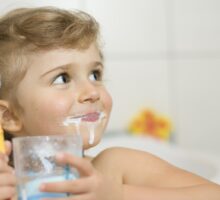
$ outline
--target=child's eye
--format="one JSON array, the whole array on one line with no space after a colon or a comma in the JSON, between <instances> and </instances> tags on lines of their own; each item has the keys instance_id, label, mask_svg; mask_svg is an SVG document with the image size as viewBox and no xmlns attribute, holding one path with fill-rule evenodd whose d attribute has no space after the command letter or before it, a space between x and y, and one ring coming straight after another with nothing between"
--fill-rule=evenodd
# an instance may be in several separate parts
<instances>
[{"instance_id":1,"label":"child's eye","mask_svg":"<svg viewBox=\"0 0 220 200\"><path fill-rule=\"evenodd\" d=\"M89 75L89 79L92 81L102 81L102 74L101 70L96 70L92 71L93 72Z\"/></svg>"},{"instance_id":2,"label":"child's eye","mask_svg":"<svg viewBox=\"0 0 220 200\"><path fill-rule=\"evenodd\" d=\"M60 75L56 76L53 82L53 84L57 85L69 83L70 81L70 76L66 73L61 73L63 74L58 74Z\"/></svg>"}]
</instances>

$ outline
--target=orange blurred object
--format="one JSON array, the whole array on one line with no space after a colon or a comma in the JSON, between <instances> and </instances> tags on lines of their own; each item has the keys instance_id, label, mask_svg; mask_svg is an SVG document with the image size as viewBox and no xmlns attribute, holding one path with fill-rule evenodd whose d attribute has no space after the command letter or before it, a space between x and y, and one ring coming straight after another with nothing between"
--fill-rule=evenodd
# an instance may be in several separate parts
<instances>
[{"instance_id":1,"label":"orange blurred object","mask_svg":"<svg viewBox=\"0 0 220 200\"><path fill-rule=\"evenodd\" d=\"M149 135L156 138L164 140L169 140L171 134L172 128L171 122L169 118L158 114L155 112L149 109L143 109L143 110L139 112L136 116L134 116L129 125L128 130L130 132L133 134L136 134Z\"/></svg>"}]
</instances>

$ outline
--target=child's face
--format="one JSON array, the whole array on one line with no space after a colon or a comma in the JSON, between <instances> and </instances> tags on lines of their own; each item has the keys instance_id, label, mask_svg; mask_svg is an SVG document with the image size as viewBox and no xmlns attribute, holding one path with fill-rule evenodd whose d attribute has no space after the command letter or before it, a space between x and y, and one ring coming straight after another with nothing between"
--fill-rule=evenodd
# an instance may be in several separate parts
<instances>
[{"instance_id":1,"label":"child's face","mask_svg":"<svg viewBox=\"0 0 220 200\"><path fill-rule=\"evenodd\" d=\"M22 123L22 130L16 133L22 135L37 135L64 134L66 131L65 126L63 126L63 122L67 116L73 117L90 114L87 120L96 120L97 113L103 112L104 116L101 121L96 127L94 143L92 145L88 144L89 136L88 132L84 127L82 132L84 147L85 149L98 143L107 124L112 106L112 100L102 83L102 75L103 69L102 60L95 44L92 44L87 50L65 49L57 49L38 53L31 57L29 66L27 72L22 80L18 85L16 94L17 100L23 111L18 113Z\"/></svg>"}]
</instances>

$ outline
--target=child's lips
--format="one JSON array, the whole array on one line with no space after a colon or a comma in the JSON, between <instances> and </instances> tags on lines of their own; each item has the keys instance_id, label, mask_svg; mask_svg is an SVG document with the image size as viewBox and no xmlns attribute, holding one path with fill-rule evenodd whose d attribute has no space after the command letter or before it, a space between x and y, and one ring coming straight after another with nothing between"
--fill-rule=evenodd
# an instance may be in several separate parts
<instances>
[{"instance_id":1,"label":"child's lips","mask_svg":"<svg viewBox=\"0 0 220 200\"><path fill-rule=\"evenodd\" d=\"M82 114L73 116L69 116L64 120L63 124L65 125L74 124L72 123L76 124L79 124L81 122L89 122L94 123L101 120L107 116L102 112L94 111L96 112L90 112L86 114Z\"/></svg>"},{"instance_id":2,"label":"child's lips","mask_svg":"<svg viewBox=\"0 0 220 200\"><path fill-rule=\"evenodd\" d=\"M89 113L85 115L83 115L81 119L83 120L81 121L90 122L94 122L98 120L99 120L100 116L100 113L99 112L95 112L93 113Z\"/></svg>"}]
</instances>

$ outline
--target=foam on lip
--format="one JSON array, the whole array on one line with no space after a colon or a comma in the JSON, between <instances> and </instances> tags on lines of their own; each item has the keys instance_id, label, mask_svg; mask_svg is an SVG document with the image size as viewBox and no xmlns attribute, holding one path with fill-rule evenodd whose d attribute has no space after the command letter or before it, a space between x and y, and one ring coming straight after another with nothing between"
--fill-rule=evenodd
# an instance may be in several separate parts
<instances>
[{"instance_id":1,"label":"foam on lip","mask_svg":"<svg viewBox=\"0 0 220 200\"><path fill-rule=\"evenodd\" d=\"M93 112L95 113L90 113L85 115L71 116L65 117L67 118L63 121L63 125L66 126L73 124L78 124L82 122L82 121L85 122L96 122L96 121L100 122L100 119L101 121L104 116L105 118L105 114L102 112Z\"/></svg>"}]
</instances>

